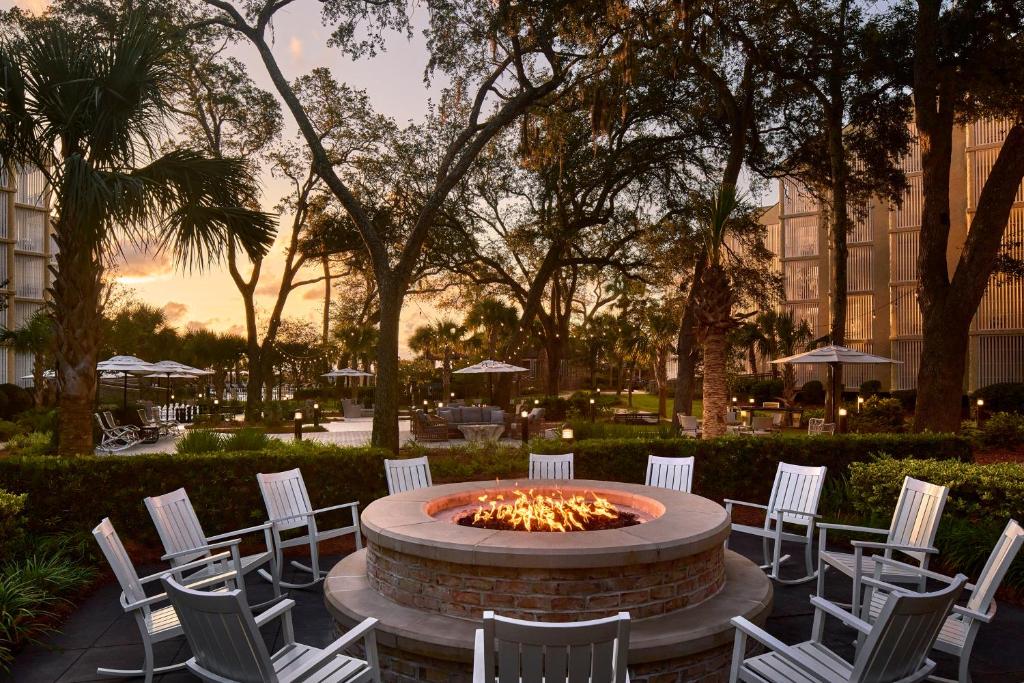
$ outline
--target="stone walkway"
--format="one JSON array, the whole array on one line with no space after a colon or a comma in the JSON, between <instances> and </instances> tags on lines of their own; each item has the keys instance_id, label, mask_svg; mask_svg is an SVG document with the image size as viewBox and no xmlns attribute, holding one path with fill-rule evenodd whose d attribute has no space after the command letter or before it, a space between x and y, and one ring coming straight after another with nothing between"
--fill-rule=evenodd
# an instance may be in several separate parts
<instances>
[{"instance_id":1,"label":"stone walkway","mask_svg":"<svg viewBox=\"0 0 1024 683\"><path fill-rule=\"evenodd\" d=\"M9 674L0 676L0 680L30 683L72 683L100 680L95 671L97 666L135 668L141 660L141 647L133 618L122 613L117 603L119 591L115 583L100 586L67 621L62 631L24 649L16 658ZM1024 631L1024 609L1001 604L992 624L981 627L971 666L974 683L1010 683L1024 680L1024 648L1019 647ZM808 599L814 583L795 586L776 586L774 607L767 629L787 644L809 639L813 615ZM325 609L321 589L290 592L296 603L293 613L297 641L323 647L336 637L332 620ZM188 650L182 638L156 646L157 665L164 665L187 658ZM852 656L851 633L829 620L826 641L834 650L848 657ZM730 547L753 559L760 545L750 537L734 536ZM840 576L830 572L827 589L829 597L840 599L849 589ZM249 585L250 599L256 601L270 598L270 586L256 578ZM936 654L940 676L955 676L952 659ZM187 673L173 673L155 678L162 683L197 680ZM271 649L280 641L280 627L276 623L264 632ZM323 566L329 567L338 558L326 558Z\"/></svg>"}]
</instances>

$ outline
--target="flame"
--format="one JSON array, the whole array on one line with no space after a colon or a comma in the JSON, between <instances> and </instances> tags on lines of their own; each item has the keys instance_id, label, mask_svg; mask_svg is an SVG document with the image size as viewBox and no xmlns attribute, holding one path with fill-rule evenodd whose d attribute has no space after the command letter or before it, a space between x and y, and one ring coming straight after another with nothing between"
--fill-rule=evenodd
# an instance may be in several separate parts
<instances>
[{"instance_id":1,"label":"flame","mask_svg":"<svg viewBox=\"0 0 1024 683\"><path fill-rule=\"evenodd\" d=\"M499 520L518 530L533 531L557 531L561 532L586 530L588 521L596 517L615 519L619 517L619 511L609 500L593 494L565 496L559 490L550 495L536 493L531 489L527 491L515 490L511 501L507 501L502 493L491 499L486 493L478 497L480 504L473 514L474 526L478 523L482 525L491 520Z\"/></svg>"}]
</instances>

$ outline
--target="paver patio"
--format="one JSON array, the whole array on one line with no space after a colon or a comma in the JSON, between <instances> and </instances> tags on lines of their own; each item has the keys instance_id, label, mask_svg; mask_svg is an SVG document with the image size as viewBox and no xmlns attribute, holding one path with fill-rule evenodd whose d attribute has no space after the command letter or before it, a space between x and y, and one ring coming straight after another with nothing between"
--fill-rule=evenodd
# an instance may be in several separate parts
<instances>
[{"instance_id":1,"label":"paver patio","mask_svg":"<svg viewBox=\"0 0 1024 683\"><path fill-rule=\"evenodd\" d=\"M119 588L111 581L88 597L64 625L62 631L26 648L17 656L9 673L0 680L21 683L73 683L113 679L96 677L96 666L135 668L141 660L141 647L134 619L120 611L117 600ZM975 683L1009 683L1024 680L1024 649L1020 645L1024 627L1024 609L1001 604L993 623L982 628L974 651L972 674ZM810 636L813 612L808 600L814 588L812 583L793 586L775 585L774 609L767 626L771 633L788 644L805 640ZM289 593L297 601L293 613L297 641L323 647L335 638L334 625L324 606L321 588ZM155 650L158 666L187 658L188 650L183 638L157 645ZM846 656L852 656L852 632L842 628L830 620L826 640L829 646ZM758 557L761 544L747 536L733 534L729 547L752 558ZM829 597L840 598L850 589L842 577L833 572L827 581ZM257 578L248 583L251 601L267 600L271 594L269 585ZM951 658L936 654L940 675L955 676ZM179 672L155 677L161 683L197 680L187 673ZM265 630L269 644L280 640L280 626L276 623ZM327 567L339 558L325 558L323 565ZM159 567L145 567L147 574Z\"/></svg>"}]
</instances>

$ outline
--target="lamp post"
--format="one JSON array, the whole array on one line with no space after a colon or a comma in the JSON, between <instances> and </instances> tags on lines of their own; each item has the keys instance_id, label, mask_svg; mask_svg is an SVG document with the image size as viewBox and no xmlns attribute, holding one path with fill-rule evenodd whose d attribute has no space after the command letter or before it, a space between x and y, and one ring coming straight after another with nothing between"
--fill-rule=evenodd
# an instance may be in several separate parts
<instances>
[{"instance_id":1,"label":"lamp post","mask_svg":"<svg viewBox=\"0 0 1024 683\"><path fill-rule=\"evenodd\" d=\"M568 426L563 426L561 433L563 440L570 442L574 439L574 432L572 428Z\"/></svg>"},{"instance_id":2,"label":"lamp post","mask_svg":"<svg viewBox=\"0 0 1024 683\"><path fill-rule=\"evenodd\" d=\"M860 413L861 411L862 405L863 405L865 401L864 397L858 395L857 400L857 412Z\"/></svg>"},{"instance_id":3,"label":"lamp post","mask_svg":"<svg viewBox=\"0 0 1024 683\"><path fill-rule=\"evenodd\" d=\"M528 443L529 438L528 431L528 423L529 411L523 410L520 415L521 419L521 437L524 444Z\"/></svg>"},{"instance_id":4,"label":"lamp post","mask_svg":"<svg viewBox=\"0 0 1024 683\"><path fill-rule=\"evenodd\" d=\"M838 412L838 429L839 433L843 434L847 433L848 429L848 412L846 408L840 408Z\"/></svg>"},{"instance_id":5,"label":"lamp post","mask_svg":"<svg viewBox=\"0 0 1024 683\"><path fill-rule=\"evenodd\" d=\"M302 431L302 427L303 413L300 411L296 411L294 414L294 437L296 441L301 441L303 437Z\"/></svg>"},{"instance_id":6,"label":"lamp post","mask_svg":"<svg viewBox=\"0 0 1024 683\"><path fill-rule=\"evenodd\" d=\"M319 428L319 404L314 402L313 407L313 423L315 428Z\"/></svg>"},{"instance_id":7,"label":"lamp post","mask_svg":"<svg viewBox=\"0 0 1024 683\"><path fill-rule=\"evenodd\" d=\"M746 425L748 415L748 411L746 410L740 410L740 420L741 424Z\"/></svg>"},{"instance_id":8,"label":"lamp post","mask_svg":"<svg viewBox=\"0 0 1024 683\"><path fill-rule=\"evenodd\" d=\"M986 411L984 409L984 400L980 398L976 400L976 421L979 428L983 425L987 417Z\"/></svg>"},{"instance_id":9,"label":"lamp post","mask_svg":"<svg viewBox=\"0 0 1024 683\"><path fill-rule=\"evenodd\" d=\"M589 398L590 410L590 420L592 423L595 422L596 414L595 398Z\"/></svg>"}]
</instances>

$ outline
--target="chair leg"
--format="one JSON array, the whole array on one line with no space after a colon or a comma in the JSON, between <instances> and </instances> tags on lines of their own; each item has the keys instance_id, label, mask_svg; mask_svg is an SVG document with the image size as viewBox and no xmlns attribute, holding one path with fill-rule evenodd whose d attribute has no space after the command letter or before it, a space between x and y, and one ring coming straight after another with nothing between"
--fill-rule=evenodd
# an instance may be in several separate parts
<instances>
[{"instance_id":1,"label":"chair leg","mask_svg":"<svg viewBox=\"0 0 1024 683\"><path fill-rule=\"evenodd\" d=\"M824 562L819 557L817 573L817 584L816 593L817 597L825 598L825 573L827 568Z\"/></svg>"}]
</instances>

